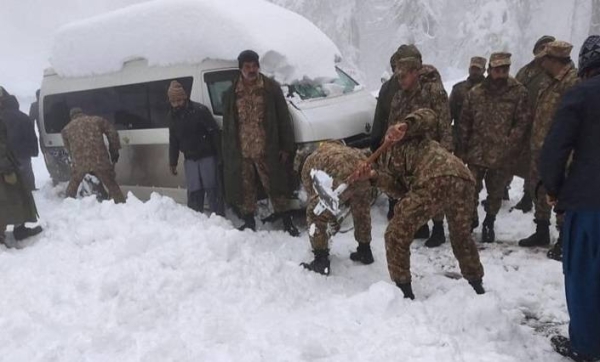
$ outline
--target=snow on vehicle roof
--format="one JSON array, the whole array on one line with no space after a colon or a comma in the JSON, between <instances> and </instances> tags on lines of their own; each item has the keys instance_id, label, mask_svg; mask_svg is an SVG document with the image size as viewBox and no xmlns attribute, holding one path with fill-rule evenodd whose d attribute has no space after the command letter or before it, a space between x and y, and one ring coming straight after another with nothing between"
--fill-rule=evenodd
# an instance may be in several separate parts
<instances>
[{"instance_id":1,"label":"snow on vehicle roof","mask_svg":"<svg viewBox=\"0 0 600 362\"><path fill-rule=\"evenodd\" d=\"M50 60L51 65L61 77L76 77L103 74L119 71L127 61L138 58L145 58L150 66L189 63L199 63L206 59L236 60L241 50L252 49L260 55L262 71L283 83L289 83L306 78L313 80L336 77L335 62L341 58L339 49L326 35L307 19L298 14L263 0L154 0L62 26L56 33Z\"/></svg>"}]
</instances>

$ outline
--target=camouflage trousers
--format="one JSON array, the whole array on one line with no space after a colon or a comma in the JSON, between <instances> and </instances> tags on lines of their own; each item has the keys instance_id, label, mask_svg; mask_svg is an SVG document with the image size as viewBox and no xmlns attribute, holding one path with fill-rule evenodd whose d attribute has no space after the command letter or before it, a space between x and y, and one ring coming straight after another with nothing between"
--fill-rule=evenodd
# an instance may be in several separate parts
<instances>
[{"instance_id":1,"label":"camouflage trousers","mask_svg":"<svg viewBox=\"0 0 600 362\"><path fill-rule=\"evenodd\" d=\"M492 215L497 215L501 207L504 190L508 178L506 170L491 169L474 165L469 165L469 168L476 181L474 193L475 197L473 201L474 206L473 213L474 217L477 217L477 208L479 204L479 195L483 187L483 181L485 181L485 185L487 192L487 204L486 213Z\"/></svg>"},{"instance_id":2,"label":"camouflage trousers","mask_svg":"<svg viewBox=\"0 0 600 362\"><path fill-rule=\"evenodd\" d=\"M354 239L360 243L367 244L371 243L371 213L370 215L372 197L371 188L368 182L363 182L357 188L353 188L348 190L352 193L352 197L345 203L350 209L354 224ZM313 250L327 250L329 238L337 233L340 228L337 218L329 211L324 212L320 215L315 215L313 211L319 202L318 196L314 195L309 200L306 210L306 214L307 224L309 228L309 238Z\"/></svg>"},{"instance_id":3,"label":"camouflage trousers","mask_svg":"<svg viewBox=\"0 0 600 362\"><path fill-rule=\"evenodd\" d=\"M462 275L469 281L480 280L484 274L477 247L471 236L471 224L473 211L474 183L460 178L449 176L444 176L429 180L425 185L411 189L401 201L396 205L395 214L388 226L385 233L385 244L389 272L392 280L397 283L407 283L411 281L410 264L410 246L417 229L436 214L445 213L448 221L450 240L453 252L458 262Z\"/></svg>"},{"instance_id":4,"label":"camouflage trousers","mask_svg":"<svg viewBox=\"0 0 600 362\"><path fill-rule=\"evenodd\" d=\"M288 207L288 200L280 197L273 197L270 191L270 187L268 166L265 160L257 160L246 158L242 158L242 181L243 199L241 205L237 205L240 211L244 215L250 215L255 213L257 208L258 192L257 182L259 182L269 198L273 207L275 213L281 213L287 211Z\"/></svg>"},{"instance_id":5,"label":"camouflage trousers","mask_svg":"<svg viewBox=\"0 0 600 362\"><path fill-rule=\"evenodd\" d=\"M110 197L117 203L125 203L125 198L119 186L116 181L116 175L114 169L108 170L103 170L83 171L74 169L71 174L71 178L67 187L66 192L67 197L75 198L80 184L88 173L92 174L98 178L108 191Z\"/></svg>"}]
</instances>

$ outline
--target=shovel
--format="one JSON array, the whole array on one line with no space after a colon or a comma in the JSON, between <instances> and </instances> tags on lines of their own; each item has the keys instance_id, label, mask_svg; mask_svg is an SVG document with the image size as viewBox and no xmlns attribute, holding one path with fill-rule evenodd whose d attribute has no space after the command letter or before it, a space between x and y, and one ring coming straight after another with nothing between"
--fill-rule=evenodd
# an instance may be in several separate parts
<instances>
[{"instance_id":1,"label":"shovel","mask_svg":"<svg viewBox=\"0 0 600 362\"><path fill-rule=\"evenodd\" d=\"M333 178L324 171L313 169L311 172L311 176L313 187L319 198L319 202L314 211L315 215L320 215L326 211L330 211L334 216L340 214L340 197L357 178L360 170L358 169L348 176L344 182L340 184L337 188L333 189ZM364 162L371 165L373 163L379 158L381 154L388 150L396 141L386 139L382 145Z\"/></svg>"}]
</instances>

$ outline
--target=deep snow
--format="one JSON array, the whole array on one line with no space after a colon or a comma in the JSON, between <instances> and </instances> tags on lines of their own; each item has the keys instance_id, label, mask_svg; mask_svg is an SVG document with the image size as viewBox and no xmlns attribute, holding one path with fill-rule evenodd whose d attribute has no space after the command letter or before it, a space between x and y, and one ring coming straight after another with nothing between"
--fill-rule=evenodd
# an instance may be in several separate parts
<instances>
[{"instance_id":1,"label":"deep snow","mask_svg":"<svg viewBox=\"0 0 600 362\"><path fill-rule=\"evenodd\" d=\"M511 191L512 201L504 205L498 220L498 243L481 251L487 295L477 296L465 281L447 278L458 271L448 243L433 251L423 247L423 240L413 243L412 266L416 301L403 300L401 292L390 282L385 261L383 240L386 201L382 198L373 209L373 248L376 262L368 266L354 264L347 256L356 247L351 232L338 235L332 241L332 275L325 277L303 270L298 264L311 258L306 230L298 239L277 231L239 232L226 220L197 214L165 197L155 196L145 204L130 195L127 204L97 203L93 198L64 200L58 195L63 185L52 189L40 159L34 160L40 190L35 193L45 231L20 251L0 247L0 341L0 356L7 361L441 361L507 362L512 361L562 361L549 347L549 326L566 333L567 316L560 263L546 259L544 249L521 250L514 243L532 230L531 214L507 213L520 195L520 182L516 180Z\"/></svg>"}]
</instances>

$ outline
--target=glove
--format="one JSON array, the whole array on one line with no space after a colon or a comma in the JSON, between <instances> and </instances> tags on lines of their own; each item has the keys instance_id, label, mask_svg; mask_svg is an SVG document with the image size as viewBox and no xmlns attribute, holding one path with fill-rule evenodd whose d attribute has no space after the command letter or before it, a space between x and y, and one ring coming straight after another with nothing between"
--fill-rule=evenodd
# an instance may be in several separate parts
<instances>
[{"instance_id":1,"label":"glove","mask_svg":"<svg viewBox=\"0 0 600 362\"><path fill-rule=\"evenodd\" d=\"M17 182L18 181L17 176L15 172L10 172L12 173L4 174L3 177L5 182L10 185L15 185Z\"/></svg>"},{"instance_id":2,"label":"glove","mask_svg":"<svg viewBox=\"0 0 600 362\"><path fill-rule=\"evenodd\" d=\"M116 164L118 162L119 158L119 152L115 152L114 154L111 154L111 160L113 164Z\"/></svg>"}]
</instances>

